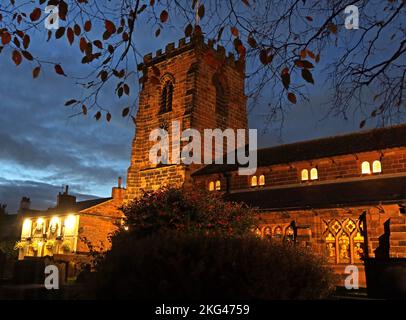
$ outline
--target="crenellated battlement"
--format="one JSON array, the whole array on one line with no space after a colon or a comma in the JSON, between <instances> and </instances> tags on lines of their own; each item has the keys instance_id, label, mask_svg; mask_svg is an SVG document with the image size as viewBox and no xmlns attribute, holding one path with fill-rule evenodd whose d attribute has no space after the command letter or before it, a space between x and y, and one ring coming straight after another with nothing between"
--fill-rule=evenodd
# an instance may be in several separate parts
<instances>
[{"instance_id":1,"label":"crenellated battlement","mask_svg":"<svg viewBox=\"0 0 406 320\"><path fill-rule=\"evenodd\" d=\"M203 51L207 50L211 50L217 57L221 61L225 61L226 65L228 65L234 68L242 62L232 53L226 54L226 48L220 45L215 45L215 41L213 39L209 39L205 41L204 37L200 35L201 36L195 36L179 39L177 47L174 42L169 43L165 46L165 50L160 49L155 52L155 56L152 52L144 55L142 63L138 64L138 70L141 71L145 68L190 50L195 49L199 49Z\"/></svg>"}]
</instances>

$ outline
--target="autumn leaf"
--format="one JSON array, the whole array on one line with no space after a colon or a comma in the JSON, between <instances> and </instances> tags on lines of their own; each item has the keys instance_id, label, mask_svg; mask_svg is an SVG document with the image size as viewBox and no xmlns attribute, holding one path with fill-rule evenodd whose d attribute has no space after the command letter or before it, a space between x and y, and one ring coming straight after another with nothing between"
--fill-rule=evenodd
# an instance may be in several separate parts
<instances>
[{"instance_id":1,"label":"autumn leaf","mask_svg":"<svg viewBox=\"0 0 406 320\"><path fill-rule=\"evenodd\" d=\"M249 7L250 5L249 1L247 0L242 0L245 5Z\"/></svg>"},{"instance_id":2,"label":"autumn leaf","mask_svg":"<svg viewBox=\"0 0 406 320\"><path fill-rule=\"evenodd\" d=\"M78 36L81 34L81 27L77 24L75 24L74 27L74 33L77 37Z\"/></svg>"},{"instance_id":3,"label":"autumn leaf","mask_svg":"<svg viewBox=\"0 0 406 320\"><path fill-rule=\"evenodd\" d=\"M76 99L73 99L69 100L65 102L65 106L70 106L76 103L78 101Z\"/></svg>"},{"instance_id":4,"label":"autumn leaf","mask_svg":"<svg viewBox=\"0 0 406 320\"><path fill-rule=\"evenodd\" d=\"M268 63L268 55L267 50L263 49L260 52L259 57L262 64L267 65Z\"/></svg>"},{"instance_id":5,"label":"autumn leaf","mask_svg":"<svg viewBox=\"0 0 406 320\"><path fill-rule=\"evenodd\" d=\"M11 34L6 31L5 31L1 34L2 44L2 45L6 45L11 42L12 36L11 38Z\"/></svg>"},{"instance_id":6,"label":"autumn leaf","mask_svg":"<svg viewBox=\"0 0 406 320\"><path fill-rule=\"evenodd\" d=\"M159 37L159 36L161 32L161 30L162 29L158 28L155 33L155 37Z\"/></svg>"},{"instance_id":7,"label":"autumn leaf","mask_svg":"<svg viewBox=\"0 0 406 320\"><path fill-rule=\"evenodd\" d=\"M70 45L72 45L74 41L74 31L73 29L69 27L67 30L67 38Z\"/></svg>"},{"instance_id":8,"label":"autumn leaf","mask_svg":"<svg viewBox=\"0 0 406 320\"><path fill-rule=\"evenodd\" d=\"M248 40L247 41L249 45L253 48L257 48L257 43L255 39L251 33L250 33L248 37Z\"/></svg>"},{"instance_id":9,"label":"autumn leaf","mask_svg":"<svg viewBox=\"0 0 406 320\"><path fill-rule=\"evenodd\" d=\"M311 72L307 69L302 69L301 73L303 78L308 82L314 84L314 80Z\"/></svg>"},{"instance_id":10,"label":"autumn leaf","mask_svg":"<svg viewBox=\"0 0 406 320\"><path fill-rule=\"evenodd\" d=\"M289 71L287 72L282 71L281 77L282 79L282 83L286 90L289 89L290 83L290 76Z\"/></svg>"},{"instance_id":11,"label":"autumn leaf","mask_svg":"<svg viewBox=\"0 0 406 320\"><path fill-rule=\"evenodd\" d=\"M64 35L65 31L65 27L60 27L60 29L59 27L55 33L56 40L57 39L58 39L62 37Z\"/></svg>"},{"instance_id":12,"label":"autumn leaf","mask_svg":"<svg viewBox=\"0 0 406 320\"><path fill-rule=\"evenodd\" d=\"M306 16L306 19L311 22L313 21L313 18L310 16Z\"/></svg>"},{"instance_id":13,"label":"autumn leaf","mask_svg":"<svg viewBox=\"0 0 406 320\"><path fill-rule=\"evenodd\" d=\"M120 87L117 92L117 95L120 99L122 97L123 93L123 87Z\"/></svg>"},{"instance_id":14,"label":"autumn leaf","mask_svg":"<svg viewBox=\"0 0 406 320\"><path fill-rule=\"evenodd\" d=\"M101 113L99 110L95 115L95 119L98 121L101 117Z\"/></svg>"},{"instance_id":15,"label":"autumn leaf","mask_svg":"<svg viewBox=\"0 0 406 320\"><path fill-rule=\"evenodd\" d=\"M15 50L14 50L12 54L12 59L17 66L21 64L22 60L22 57L19 51Z\"/></svg>"},{"instance_id":16,"label":"autumn leaf","mask_svg":"<svg viewBox=\"0 0 406 320\"><path fill-rule=\"evenodd\" d=\"M289 91L287 98L288 96L288 99L291 103L296 104L297 101L296 96L294 93L290 92Z\"/></svg>"},{"instance_id":17,"label":"autumn leaf","mask_svg":"<svg viewBox=\"0 0 406 320\"><path fill-rule=\"evenodd\" d=\"M25 58L29 61L32 61L33 59L33 57L30 52L24 50L23 52L22 50L22 54L24 57Z\"/></svg>"},{"instance_id":18,"label":"autumn leaf","mask_svg":"<svg viewBox=\"0 0 406 320\"><path fill-rule=\"evenodd\" d=\"M238 37L239 33L238 29L234 26L232 27L231 28L231 32L233 36Z\"/></svg>"},{"instance_id":19,"label":"autumn leaf","mask_svg":"<svg viewBox=\"0 0 406 320\"><path fill-rule=\"evenodd\" d=\"M23 40L23 45L24 49L28 49L28 48L30 44L30 36L28 35L24 35Z\"/></svg>"},{"instance_id":20,"label":"autumn leaf","mask_svg":"<svg viewBox=\"0 0 406 320\"><path fill-rule=\"evenodd\" d=\"M82 105L82 113L85 115L87 115L87 109L86 105Z\"/></svg>"},{"instance_id":21,"label":"autumn leaf","mask_svg":"<svg viewBox=\"0 0 406 320\"><path fill-rule=\"evenodd\" d=\"M103 82L105 82L107 80L108 76L108 72L104 70L100 72L100 77Z\"/></svg>"},{"instance_id":22,"label":"autumn leaf","mask_svg":"<svg viewBox=\"0 0 406 320\"><path fill-rule=\"evenodd\" d=\"M97 48L102 49L103 49L103 45L101 41L100 40L96 40L94 41L93 42L93 43Z\"/></svg>"},{"instance_id":23,"label":"autumn leaf","mask_svg":"<svg viewBox=\"0 0 406 320\"><path fill-rule=\"evenodd\" d=\"M92 24L90 20L89 20L85 22L84 27L85 32L90 32L92 27Z\"/></svg>"},{"instance_id":24,"label":"autumn leaf","mask_svg":"<svg viewBox=\"0 0 406 320\"><path fill-rule=\"evenodd\" d=\"M203 4L199 6L197 14L198 14L199 18L203 18L205 14L205 8Z\"/></svg>"},{"instance_id":25,"label":"autumn leaf","mask_svg":"<svg viewBox=\"0 0 406 320\"><path fill-rule=\"evenodd\" d=\"M130 109L131 108L127 107L123 109L122 112L122 117L124 117L128 116Z\"/></svg>"},{"instance_id":26,"label":"autumn leaf","mask_svg":"<svg viewBox=\"0 0 406 320\"><path fill-rule=\"evenodd\" d=\"M114 34L116 32L116 28L115 24L111 21L110 20L106 20L105 22L105 26L106 30L109 34Z\"/></svg>"},{"instance_id":27,"label":"autumn leaf","mask_svg":"<svg viewBox=\"0 0 406 320\"><path fill-rule=\"evenodd\" d=\"M81 52L85 52L85 51L87 47L87 42L85 38L83 36L80 40L79 44L80 50Z\"/></svg>"},{"instance_id":28,"label":"autumn leaf","mask_svg":"<svg viewBox=\"0 0 406 320\"><path fill-rule=\"evenodd\" d=\"M30 15L30 18L32 22L34 22L40 19L41 15L41 13L42 13L40 8L35 8Z\"/></svg>"},{"instance_id":29,"label":"autumn leaf","mask_svg":"<svg viewBox=\"0 0 406 320\"><path fill-rule=\"evenodd\" d=\"M128 96L130 93L130 89L128 85L126 84L125 83L123 87L124 89L124 93Z\"/></svg>"},{"instance_id":30,"label":"autumn leaf","mask_svg":"<svg viewBox=\"0 0 406 320\"><path fill-rule=\"evenodd\" d=\"M34 68L32 72L33 77L34 79L38 78L39 74L40 74L41 68L39 65L38 67Z\"/></svg>"},{"instance_id":31,"label":"autumn leaf","mask_svg":"<svg viewBox=\"0 0 406 320\"><path fill-rule=\"evenodd\" d=\"M366 122L366 120L362 120L359 125L360 130L361 129L365 126Z\"/></svg>"},{"instance_id":32,"label":"autumn leaf","mask_svg":"<svg viewBox=\"0 0 406 320\"><path fill-rule=\"evenodd\" d=\"M168 20L169 15L167 11L165 10L163 10L160 15L160 20L163 24L164 23Z\"/></svg>"},{"instance_id":33,"label":"autumn leaf","mask_svg":"<svg viewBox=\"0 0 406 320\"><path fill-rule=\"evenodd\" d=\"M61 65L60 64L56 64L54 68L56 73L60 75L66 76L66 74L65 74L63 69Z\"/></svg>"},{"instance_id":34,"label":"autumn leaf","mask_svg":"<svg viewBox=\"0 0 406 320\"><path fill-rule=\"evenodd\" d=\"M68 4L63 0L61 0L59 4L59 7L58 14L61 20L65 21L68 11Z\"/></svg>"},{"instance_id":35,"label":"autumn leaf","mask_svg":"<svg viewBox=\"0 0 406 320\"><path fill-rule=\"evenodd\" d=\"M106 118L107 122L110 122L111 118L111 114L109 112L106 114Z\"/></svg>"}]
</instances>

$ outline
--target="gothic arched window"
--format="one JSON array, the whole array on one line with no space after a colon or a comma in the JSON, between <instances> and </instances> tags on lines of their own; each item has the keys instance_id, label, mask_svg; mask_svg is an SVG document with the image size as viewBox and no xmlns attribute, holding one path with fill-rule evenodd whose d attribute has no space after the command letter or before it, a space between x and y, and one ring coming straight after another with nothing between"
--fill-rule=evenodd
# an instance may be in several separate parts
<instances>
[{"instance_id":1,"label":"gothic arched window","mask_svg":"<svg viewBox=\"0 0 406 320\"><path fill-rule=\"evenodd\" d=\"M162 89L161 96L161 100L160 113L164 113L167 112L172 111L172 107L173 93L174 88L173 84L171 80L167 80L164 84Z\"/></svg>"}]
</instances>

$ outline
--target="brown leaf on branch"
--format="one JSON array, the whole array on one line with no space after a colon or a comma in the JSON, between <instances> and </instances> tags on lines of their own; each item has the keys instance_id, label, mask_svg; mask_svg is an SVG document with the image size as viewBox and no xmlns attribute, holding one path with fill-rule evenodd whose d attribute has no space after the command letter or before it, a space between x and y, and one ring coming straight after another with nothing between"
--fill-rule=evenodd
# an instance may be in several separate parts
<instances>
[{"instance_id":1,"label":"brown leaf on branch","mask_svg":"<svg viewBox=\"0 0 406 320\"><path fill-rule=\"evenodd\" d=\"M124 117L128 116L130 109L131 108L127 107L123 109L122 112L122 117Z\"/></svg>"},{"instance_id":2,"label":"brown leaf on branch","mask_svg":"<svg viewBox=\"0 0 406 320\"><path fill-rule=\"evenodd\" d=\"M40 19L41 15L41 13L42 13L40 8L35 8L30 15L30 18L32 22L34 22Z\"/></svg>"},{"instance_id":3,"label":"brown leaf on branch","mask_svg":"<svg viewBox=\"0 0 406 320\"><path fill-rule=\"evenodd\" d=\"M106 20L105 23L105 27L107 32L111 35L115 33L116 32L116 28L115 24L111 21L110 20Z\"/></svg>"},{"instance_id":4,"label":"brown leaf on branch","mask_svg":"<svg viewBox=\"0 0 406 320\"><path fill-rule=\"evenodd\" d=\"M84 27L85 32L90 32L92 28L92 24L90 20L89 20L85 22Z\"/></svg>"},{"instance_id":5,"label":"brown leaf on branch","mask_svg":"<svg viewBox=\"0 0 406 320\"><path fill-rule=\"evenodd\" d=\"M302 69L301 73L303 78L304 79L308 82L314 84L314 80L311 72L307 69Z\"/></svg>"},{"instance_id":6,"label":"brown leaf on branch","mask_svg":"<svg viewBox=\"0 0 406 320\"><path fill-rule=\"evenodd\" d=\"M61 0L59 4L59 8L58 13L60 19L64 21L66 20L66 18L68 11L68 4L63 0Z\"/></svg>"},{"instance_id":7,"label":"brown leaf on branch","mask_svg":"<svg viewBox=\"0 0 406 320\"><path fill-rule=\"evenodd\" d=\"M74 31L73 29L69 27L67 30L67 38L70 45L72 45L74 41L74 35L75 37Z\"/></svg>"},{"instance_id":8,"label":"brown leaf on branch","mask_svg":"<svg viewBox=\"0 0 406 320\"><path fill-rule=\"evenodd\" d=\"M65 74L63 69L61 65L60 64L56 64L54 68L56 73L60 75L66 76L66 74Z\"/></svg>"},{"instance_id":9,"label":"brown leaf on branch","mask_svg":"<svg viewBox=\"0 0 406 320\"><path fill-rule=\"evenodd\" d=\"M17 66L21 64L22 60L22 57L19 51L15 50L14 50L12 54L12 59Z\"/></svg>"},{"instance_id":10,"label":"brown leaf on branch","mask_svg":"<svg viewBox=\"0 0 406 320\"><path fill-rule=\"evenodd\" d=\"M237 28L234 26L232 27L231 28L231 32L233 36L237 37L239 36L239 32Z\"/></svg>"},{"instance_id":11,"label":"brown leaf on branch","mask_svg":"<svg viewBox=\"0 0 406 320\"><path fill-rule=\"evenodd\" d=\"M11 42L11 40L12 38L10 33L6 31L2 31L4 32L1 35L2 45L6 45Z\"/></svg>"},{"instance_id":12,"label":"brown leaf on branch","mask_svg":"<svg viewBox=\"0 0 406 320\"><path fill-rule=\"evenodd\" d=\"M296 96L294 93L290 92L289 91L287 98L288 96L288 99L291 103L296 104L297 101Z\"/></svg>"},{"instance_id":13,"label":"brown leaf on branch","mask_svg":"<svg viewBox=\"0 0 406 320\"><path fill-rule=\"evenodd\" d=\"M169 15L167 11L165 10L163 10L160 15L160 20L163 24L164 23L168 20Z\"/></svg>"},{"instance_id":14,"label":"brown leaf on branch","mask_svg":"<svg viewBox=\"0 0 406 320\"><path fill-rule=\"evenodd\" d=\"M38 67L34 68L32 72L33 77L34 79L38 78L39 74L40 74L41 68L39 65Z\"/></svg>"}]
</instances>

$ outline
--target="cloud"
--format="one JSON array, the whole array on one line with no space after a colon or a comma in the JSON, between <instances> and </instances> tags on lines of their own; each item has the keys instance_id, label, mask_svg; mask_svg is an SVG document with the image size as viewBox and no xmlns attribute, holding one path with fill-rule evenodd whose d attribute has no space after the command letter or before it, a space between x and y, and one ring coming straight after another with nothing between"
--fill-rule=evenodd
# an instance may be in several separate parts
<instances>
[{"instance_id":1,"label":"cloud","mask_svg":"<svg viewBox=\"0 0 406 320\"><path fill-rule=\"evenodd\" d=\"M56 205L56 195L62 190L61 186L36 181L14 180L8 180L0 177L0 203L4 203L7 204L7 211L10 213L16 213L18 209L19 203L23 196L29 197L31 200L31 205L33 209L46 209ZM75 192L79 186L73 185L71 189L73 191L72 194L76 196L78 201L97 198L97 196Z\"/></svg>"}]
</instances>

